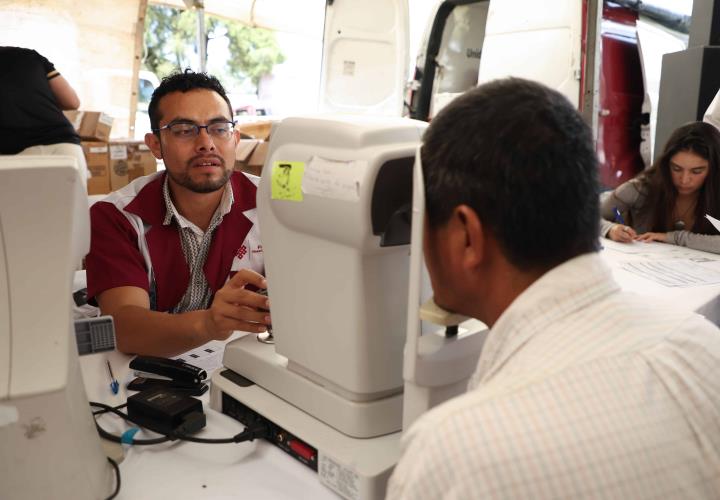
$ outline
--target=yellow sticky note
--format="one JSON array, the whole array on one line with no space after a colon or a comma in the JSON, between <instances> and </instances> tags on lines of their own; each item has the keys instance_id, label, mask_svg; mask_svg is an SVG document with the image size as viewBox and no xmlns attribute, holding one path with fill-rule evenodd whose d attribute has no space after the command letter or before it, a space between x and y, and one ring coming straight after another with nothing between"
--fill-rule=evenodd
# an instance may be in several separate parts
<instances>
[{"instance_id":1,"label":"yellow sticky note","mask_svg":"<svg viewBox=\"0 0 720 500\"><path fill-rule=\"evenodd\" d=\"M302 186L302 182L305 166L305 162L289 162L277 161L273 163L271 181L271 199L295 201L303 201Z\"/></svg>"}]
</instances>

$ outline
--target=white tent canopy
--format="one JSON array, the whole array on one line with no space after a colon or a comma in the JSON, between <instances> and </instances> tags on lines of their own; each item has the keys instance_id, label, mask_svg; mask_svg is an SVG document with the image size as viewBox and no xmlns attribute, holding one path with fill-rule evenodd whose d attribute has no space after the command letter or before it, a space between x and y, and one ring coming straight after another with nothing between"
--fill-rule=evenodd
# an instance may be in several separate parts
<instances>
[{"instance_id":1,"label":"white tent canopy","mask_svg":"<svg viewBox=\"0 0 720 500\"><path fill-rule=\"evenodd\" d=\"M325 4L325 0L187 0L154 0L150 3L172 6L183 10L188 5L193 5L197 7L204 7L205 13L239 21L251 26L315 37L322 36L323 26L323 17L316 14L323 11Z\"/></svg>"},{"instance_id":2,"label":"white tent canopy","mask_svg":"<svg viewBox=\"0 0 720 500\"><path fill-rule=\"evenodd\" d=\"M49 59L74 87L80 96L83 109L105 111L114 117L112 137L131 137L130 123L135 101L137 73L140 66L145 12L148 0L90 0L79 4L73 0L0 0L0 45L19 46L35 49ZM207 0L204 13L241 21L249 25L299 34L322 40L324 0ZM182 0L169 0L161 2L150 2L186 9Z\"/></svg>"}]
</instances>

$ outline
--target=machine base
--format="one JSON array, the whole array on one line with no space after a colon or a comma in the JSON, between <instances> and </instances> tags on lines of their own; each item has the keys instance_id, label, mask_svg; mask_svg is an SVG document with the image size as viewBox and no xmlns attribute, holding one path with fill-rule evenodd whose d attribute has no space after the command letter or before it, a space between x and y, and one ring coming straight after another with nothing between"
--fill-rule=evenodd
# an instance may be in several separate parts
<instances>
[{"instance_id":1,"label":"machine base","mask_svg":"<svg viewBox=\"0 0 720 500\"><path fill-rule=\"evenodd\" d=\"M247 335L228 344L225 349L223 364L231 370L253 381L262 381L262 385L265 389L341 432L355 438L371 438L400 431L402 424L402 411L403 397L401 392L379 399L368 401L352 401L344 398L325 387L287 368L287 359L277 354L273 345L265 344L257 341L254 335Z\"/></svg>"},{"instance_id":2,"label":"machine base","mask_svg":"<svg viewBox=\"0 0 720 500\"><path fill-rule=\"evenodd\" d=\"M247 425L262 422L268 423L270 428L268 440L316 472L321 483L345 498L353 500L372 500L384 498L388 479L400 456L400 432L369 439L352 438L318 420L255 384L238 384L232 379L243 379L229 370L219 370L212 377L210 407L234 418Z\"/></svg>"}]
</instances>

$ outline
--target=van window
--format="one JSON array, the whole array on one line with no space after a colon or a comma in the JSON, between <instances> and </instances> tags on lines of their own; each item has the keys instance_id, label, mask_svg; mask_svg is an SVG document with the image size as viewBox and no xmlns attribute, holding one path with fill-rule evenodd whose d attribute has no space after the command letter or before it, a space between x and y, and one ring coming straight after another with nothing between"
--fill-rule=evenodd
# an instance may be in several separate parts
<instances>
[{"instance_id":1,"label":"van window","mask_svg":"<svg viewBox=\"0 0 720 500\"><path fill-rule=\"evenodd\" d=\"M153 84L149 81L144 79L139 79L138 98L138 102L143 103L149 103L151 99L154 88Z\"/></svg>"},{"instance_id":2,"label":"van window","mask_svg":"<svg viewBox=\"0 0 720 500\"><path fill-rule=\"evenodd\" d=\"M436 13L421 45L423 53L419 54L413 82L411 82L409 99L410 117L422 120L428 120L445 104L461 93L477 85L489 5L489 0L446 0L439 3Z\"/></svg>"},{"instance_id":3,"label":"van window","mask_svg":"<svg viewBox=\"0 0 720 500\"><path fill-rule=\"evenodd\" d=\"M457 6L452 11L446 22L439 51L437 57L438 68L436 73L435 88L435 93L461 93L477 85L479 68L489 2L481 2L473 4Z\"/></svg>"}]
</instances>

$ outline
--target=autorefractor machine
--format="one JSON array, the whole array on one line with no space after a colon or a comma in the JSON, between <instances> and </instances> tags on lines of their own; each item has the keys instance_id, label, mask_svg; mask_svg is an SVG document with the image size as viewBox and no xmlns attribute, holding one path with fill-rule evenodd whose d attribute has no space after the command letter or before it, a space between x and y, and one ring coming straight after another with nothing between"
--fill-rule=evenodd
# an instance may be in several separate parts
<instances>
[{"instance_id":1,"label":"autorefractor machine","mask_svg":"<svg viewBox=\"0 0 720 500\"><path fill-rule=\"evenodd\" d=\"M400 455L400 431L429 408L463 391L478 359L486 327L477 321L451 317L429 306L423 306L423 317L437 324L420 323L420 304L430 297L422 259L422 227L424 200L421 167L415 156L426 124L406 118L327 117L287 118L274 130L258 191L258 207L273 325L274 344L250 334L227 345L223 362L227 370L216 373L212 380L211 406L249 425L261 421L270 425L269 440L318 473L321 482L347 499L382 499L389 476Z\"/></svg>"}]
</instances>

